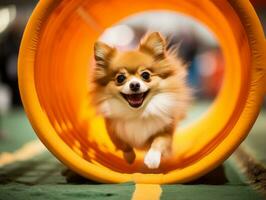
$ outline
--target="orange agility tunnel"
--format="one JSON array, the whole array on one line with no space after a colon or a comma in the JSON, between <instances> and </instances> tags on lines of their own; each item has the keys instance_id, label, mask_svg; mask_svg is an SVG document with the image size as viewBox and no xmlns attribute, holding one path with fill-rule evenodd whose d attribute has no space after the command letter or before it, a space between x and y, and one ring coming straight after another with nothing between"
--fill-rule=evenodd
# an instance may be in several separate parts
<instances>
[{"instance_id":1,"label":"orange agility tunnel","mask_svg":"<svg viewBox=\"0 0 266 200\"><path fill-rule=\"evenodd\" d=\"M266 44L263 31L258 18L250 2L246 0L206 0L202 1L194 0L121 0L40 0L29 21L24 34L19 55L19 86L24 107L30 121L39 138L54 155L68 167L83 176L96 181L108 183L115 183L131 181L139 183L184 183L200 177L215 168L231 155L247 135L257 117L265 94L266 78ZM94 109L90 102L88 92L90 88L90 71L93 58L93 45L105 29L129 16L146 11L155 11L162 10L181 13L194 18L206 25L215 35L219 42L225 59L225 67L223 83L218 95L206 113L197 120L186 127L177 131L174 138L174 153L172 158L162 163L159 170L149 170L143 166L143 152L137 152L137 158L134 164L130 165L125 162L121 152L116 150L109 138L102 117L96 114Z\"/></svg>"}]
</instances>

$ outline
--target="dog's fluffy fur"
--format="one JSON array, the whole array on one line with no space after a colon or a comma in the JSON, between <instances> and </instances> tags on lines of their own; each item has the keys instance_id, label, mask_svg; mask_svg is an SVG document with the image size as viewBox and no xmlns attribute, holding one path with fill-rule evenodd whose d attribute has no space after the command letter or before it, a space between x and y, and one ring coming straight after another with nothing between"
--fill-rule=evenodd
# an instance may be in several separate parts
<instances>
[{"instance_id":1,"label":"dog's fluffy fur","mask_svg":"<svg viewBox=\"0 0 266 200\"><path fill-rule=\"evenodd\" d=\"M136 50L122 52L101 42L96 42L94 47L95 59L96 62L94 70L93 83L94 87L92 92L93 100L100 113L104 116L108 132L112 141L118 149L123 151L125 160L129 163L133 163L135 159L135 155L134 148L148 150L144 160L144 162L148 168L158 168L162 157L170 155L172 142L172 137L177 124L185 115L188 106L191 98L191 91L186 82L187 70L181 59L177 58L175 54L166 50L166 41L157 31L146 36L141 42L139 46Z\"/></svg>"}]
</instances>

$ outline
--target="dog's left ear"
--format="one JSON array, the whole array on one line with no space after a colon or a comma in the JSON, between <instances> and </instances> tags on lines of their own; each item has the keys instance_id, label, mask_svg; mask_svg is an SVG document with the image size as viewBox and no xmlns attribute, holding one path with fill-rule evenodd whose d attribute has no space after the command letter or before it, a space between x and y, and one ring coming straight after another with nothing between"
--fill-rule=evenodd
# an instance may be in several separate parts
<instances>
[{"instance_id":1,"label":"dog's left ear","mask_svg":"<svg viewBox=\"0 0 266 200\"><path fill-rule=\"evenodd\" d=\"M140 45L139 50L153 55L155 59L163 59L165 56L165 52L166 44L165 40L161 35L159 32L153 32L147 36L142 40Z\"/></svg>"},{"instance_id":2,"label":"dog's left ear","mask_svg":"<svg viewBox=\"0 0 266 200\"><path fill-rule=\"evenodd\" d=\"M102 42L99 41L94 44L94 57L97 65L102 67L105 68L107 67L108 63L110 60L115 51L115 48L113 48Z\"/></svg>"},{"instance_id":3,"label":"dog's left ear","mask_svg":"<svg viewBox=\"0 0 266 200\"><path fill-rule=\"evenodd\" d=\"M99 41L94 44L94 56L96 64L95 66L94 77L94 81L99 83L100 84L104 85L108 82L106 78L109 64L110 64L110 61L114 55L114 54L116 51L116 49L112 47L111 47L106 44L102 42Z\"/></svg>"}]
</instances>

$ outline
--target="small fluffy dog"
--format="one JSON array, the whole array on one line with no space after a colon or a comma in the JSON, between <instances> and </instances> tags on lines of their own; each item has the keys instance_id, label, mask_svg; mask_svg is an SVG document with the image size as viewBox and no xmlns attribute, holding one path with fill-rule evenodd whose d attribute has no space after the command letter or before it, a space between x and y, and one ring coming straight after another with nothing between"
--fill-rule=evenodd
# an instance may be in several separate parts
<instances>
[{"instance_id":1,"label":"small fluffy dog","mask_svg":"<svg viewBox=\"0 0 266 200\"><path fill-rule=\"evenodd\" d=\"M177 123L184 117L191 98L191 91L186 82L187 70L181 59L175 57L177 55L166 50L166 41L157 31L146 36L141 42L139 46L136 50L122 52L101 42L95 42L94 51L96 64L93 74L93 78L94 88L92 92L93 100L101 114L104 116L107 129L111 140L118 149L123 151L124 158L130 164L134 162L135 158L134 148L147 150L144 160L145 165L150 169L158 168L162 158L171 154L172 139Z\"/></svg>"}]
</instances>

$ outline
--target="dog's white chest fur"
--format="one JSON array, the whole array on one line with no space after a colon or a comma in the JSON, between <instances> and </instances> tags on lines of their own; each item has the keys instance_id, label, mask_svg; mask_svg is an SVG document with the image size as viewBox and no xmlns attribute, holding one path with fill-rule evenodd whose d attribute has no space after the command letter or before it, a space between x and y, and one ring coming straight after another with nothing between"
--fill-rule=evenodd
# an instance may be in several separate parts
<instances>
[{"instance_id":1,"label":"dog's white chest fur","mask_svg":"<svg viewBox=\"0 0 266 200\"><path fill-rule=\"evenodd\" d=\"M145 147L146 142L154 135L158 133L161 130L167 125L166 122L157 117L158 118L147 119L149 118L140 118L128 120L123 120L115 121L114 124L115 131L119 138L130 145L131 146L137 148L141 148Z\"/></svg>"},{"instance_id":2,"label":"dog's white chest fur","mask_svg":"<svg viewBox=\"0 0 266 200\"><path fill-rule=\"evenodd\" d=\"M137 148L143 148L149 139L163 129L172 123L174 114L177 109L177 105L182 105L174 98L176 94L166 93L162 93L154 96L150 101L143 111L139 112L130 109L127 105L120 101L114 100L110 100L102 105L101 109L105 116L109 118L112 126L115 132L120 139L127 143L131 146Z\"/></svg>"}]
</instances>

